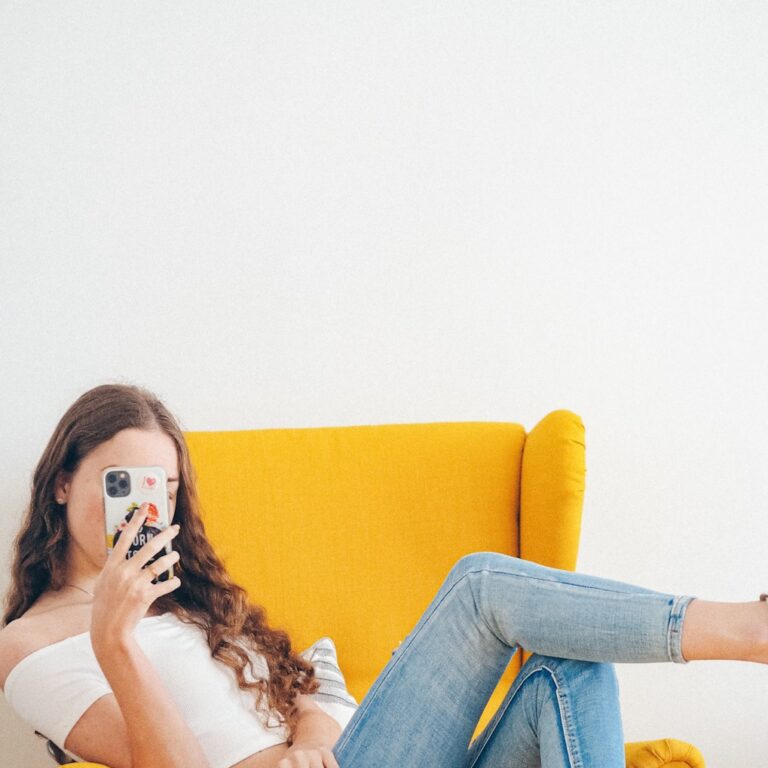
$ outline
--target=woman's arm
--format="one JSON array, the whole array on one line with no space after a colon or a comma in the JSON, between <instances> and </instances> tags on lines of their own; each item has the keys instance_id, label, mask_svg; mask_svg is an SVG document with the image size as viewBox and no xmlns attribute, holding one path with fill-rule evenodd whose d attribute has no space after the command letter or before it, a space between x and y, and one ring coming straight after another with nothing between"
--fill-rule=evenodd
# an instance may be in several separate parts
<instances>
[{"instance_id":1,"label":"woman's arm","mask_svg":"<svg viewBox=\"0 0 768 768\"><path fill-rule=\"evenodd\" d=\"M307 709L300 714L296 727L292 747L303 748L313 748L325 747L332 748L341 734L342 730L338 722L319 707L315 709Z\"/></svg>"},{"instance_id":2,"label":"woman's arm","mask_svg":"<svg viewBox=\"0 0 768 768\"><path fill-rule=\"evenodd\" d=\"M303 706L299 701L300 711L292 744L274 768L294 768L309 765L325 768L340 768L332 750L342 731L337 721L317 706L308 696L300 695L304 701Z\"/></svg>"},{"instance_id":3,"label":"woman's arm","mask_svg":"<svg viewBox=\"0 0 768 768\"><path fill-rule=\"evenodd\" d=\"M119 705L125 721L129 737L132 768L209 768L209 764L197 739L182 718L175 703L158 677L151 663L133 636L113 640L94 648L94 652Z\"/></svg>"}]
</instances>

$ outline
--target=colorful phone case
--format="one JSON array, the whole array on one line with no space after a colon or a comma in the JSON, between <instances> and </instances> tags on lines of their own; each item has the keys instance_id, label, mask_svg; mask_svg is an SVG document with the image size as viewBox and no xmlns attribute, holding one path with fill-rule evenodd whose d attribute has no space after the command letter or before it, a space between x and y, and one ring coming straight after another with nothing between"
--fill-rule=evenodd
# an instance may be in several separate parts
<instances>
[{"instance_id":1,"label":"colorful phone case","mask_svg":"<svg viewBox=\"0 0 768 768\"><path fill-rule=\"evenodd\" d=\"M166 472L161 466L128 467L127 466L106 468L102 474L102 493L104 505L104 513L107 555L111 555L123 530L143 503L149 502L148 515L130 546L125 559L130 559L145 543L165 529L170 523ZM170 540L166 546L154 555L143 567L147 567L165 554L172 551ZM151 582L166 581L174 577L172 564L167 570ZM127 485L119 486L127 480Z\"/></svg>"}]
</instances>

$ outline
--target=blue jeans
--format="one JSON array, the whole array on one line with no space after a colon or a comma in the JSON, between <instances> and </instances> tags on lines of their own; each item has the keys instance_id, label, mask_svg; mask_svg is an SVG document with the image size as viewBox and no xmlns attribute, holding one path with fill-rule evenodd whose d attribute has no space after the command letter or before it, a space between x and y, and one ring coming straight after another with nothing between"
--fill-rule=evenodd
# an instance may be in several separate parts
<instances>
[{"instance_id":1,"label":"blue jeans","mask_svg":"<svg viewBox=\"0 0 768 768\"><path fill-rule=\"evenodd\" d=\"M617 581L554 568L495 552L474 552L458 559L429 606L381 671L332 749L341 768L625 768L624 741L614 663L670 662L687 663L681 652L681 634L685 610L693 597L668 594ZM500 707L480 735L469 743L492 692L519 645L533 654L516 677Z\"/></svg>"}]
</instances>

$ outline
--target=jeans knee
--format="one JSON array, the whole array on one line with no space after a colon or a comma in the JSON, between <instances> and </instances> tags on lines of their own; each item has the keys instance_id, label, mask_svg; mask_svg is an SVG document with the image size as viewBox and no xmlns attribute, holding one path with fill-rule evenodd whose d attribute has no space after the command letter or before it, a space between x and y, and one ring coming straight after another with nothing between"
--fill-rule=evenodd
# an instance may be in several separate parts
<instances>
[{"instance_id":1,"label":"jeans knee","mask_svg":"<svg viewBox=\"0 0 768 768\"><path fill-rule=\"evenodd\" d=\"M451 575L459 577L473 571L498 567L506 561L507 565L510 559L517 560L518 558L498 552L490 551L476 551L464 555L457 560L451 570Z\"/></svg>"}]
</instances>

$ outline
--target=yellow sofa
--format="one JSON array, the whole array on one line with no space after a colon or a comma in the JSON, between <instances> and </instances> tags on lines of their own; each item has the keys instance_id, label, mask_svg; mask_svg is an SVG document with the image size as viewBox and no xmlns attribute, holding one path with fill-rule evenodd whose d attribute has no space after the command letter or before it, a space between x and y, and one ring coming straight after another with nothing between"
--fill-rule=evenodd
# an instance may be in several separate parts
<instances>
[{"instance_id":1,"label":"yellow sofa","mask_svg":"<svg viewBox=\"0 0 768 768\"><path fill-rule=\"evenodd\" d=\"M457 558L474 551L498 551L562 569L576 569L585 479L584 424L576 413L558 409L545 416L528 434L520 424L504 422L450 422L337 427L268 429L185 433L198 477L206 531L234 579L246 588L252 600L266 607L270 624L288 629L298 650L327 635L333 638L350 693L360 702L396 647L416 623ZM625 744L627 768L704 768L705 762L697 748L672 738ZM475 735L488 723L529 652L516 652L479 720ZM101 768L92 763L75 763L81 768Z\"/></svg>"}]
</instances>

